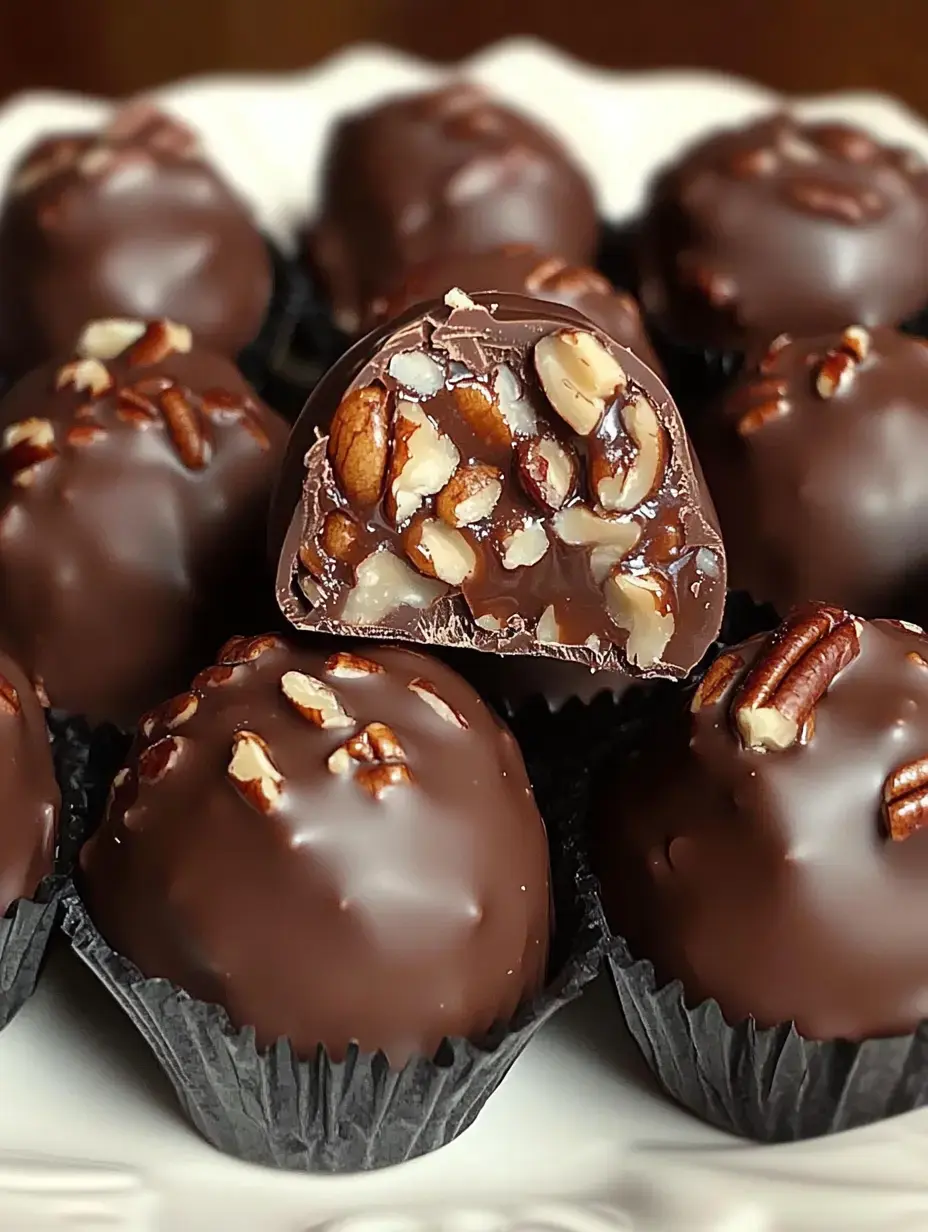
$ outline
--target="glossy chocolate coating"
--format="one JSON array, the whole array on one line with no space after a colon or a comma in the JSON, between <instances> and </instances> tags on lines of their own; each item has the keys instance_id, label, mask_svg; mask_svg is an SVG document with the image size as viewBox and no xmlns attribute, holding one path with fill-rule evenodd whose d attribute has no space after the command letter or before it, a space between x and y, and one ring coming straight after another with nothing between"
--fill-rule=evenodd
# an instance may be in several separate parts
<instances>
[{"instance_id":1,"label":"glossy chocolate coating","mask_svg":"<svg viewBox=\"0 0 928 1232\"><path fill-rule=\"evenodd\" d=\"M797 602L817 598L869 616L889 615L922 621L928 614L928 476L923 462L928 453L928 349L921 341L887 328L848 332L852 348L865 347L866 357L858 361L840 333L787 343L745 372L714 413L707 413L694 428L696 447L717 508L729 559L730 586L749 591L757 601L771 601L782 614Z\"/></svg>"},{"instance_id":2,"label":"glossy chocolate coating","mask_svg":"<svg viewBox=\"0 0 928 1232\"><path fill-rule=\"evenodd\" d=\"M297 628L399 638L423 643L508 653L544 655L610 671L680 676L697 663L718 631L724 599L724 558L712 508L675 407L660 379L635 356L594 329L579 313L524 297L496 293L420 307L358 343L318 385L292 435L272 518L272 542L283 543L278 569L278 603ZM395 487L390 459L380 493L372 504L349 499L341 480L338 453L348 434L341 430L316 443L315 429L331 425L359 391L381 390L393 420L385 430L394 437L392 457L402 459L403 446L397 444L401 411L417 396L395 376L393 364L412 353L427 360L442 382L432 394L419 394L419 404L457 452L459 463L496 467L502 488L493 513L465 527L464 537L478 564L461 587L424 579L408 564L408 582L420 590L415 601L369 618L353 615L358 567L383 547L397 559L415 558L410 543L423 516L432 525L443 517L440 501L426 496L414 516L395 517L388 506ZM650 408L663 451L654 485L628 513L611 515L637 535L637 541L602 567L602 552L594 568L590 546L568 544L556 531L556 520L529 491L520 472L519 451L527 441L551 440L575 457L576 483L560 509L592 506L595 462L608 458L631 466L638 453L621 415L639 398ZM571 430L549 402L533 369L539 340L580 334L622 367L627 383L624 393L611 393L594 431L585 436ZM644 578L655 587L660 618L672 617L671 633L656 658L628 650L628 630L609 616L602 586L621 555L621 578ZM495 400L502 367L508 370L522 409L536 424L499 439L477 429L462 411L457 390L462 384ZM548 542L538 563L507 569L502 548L505 536L518 526L543 526ZM349 553L337 560L326 545L331 518L340 513L352 520L356 538ZM554 616L558 641L540 640L538 625L547 610Z\"/></svg>"},{"instance_id":3,"label":"glossy chocolate coating","mask_svg":"<svg viewBox=\"0 0 928 1232\"><path fill-rule=\"evenodd\" d=\"M549 302L565 305L583 314L615 341L631 350L656 373L661 374L661 366L647 335L638 304L630 294L619 291L599 272L589 267L572 265L562 257L545 254L528 246L514 244L475 254L442 254L410 270L400 286L373 306L368 323L370 328L397 317L415 305L443 298L450 288L458 287L471 295L478 292L499 291L530 296Z\"/></svg>"},{"instance_id":4,"label":"glossy chocolate coating","mask_svg":"<svg viewBox=\"0 0 928 1232\"><path fill-rule=\"evenodd\" d=\"M883 145L861 130L838 124L805 124L781 114L736 129L721 131L698 144L656 178L644 216L640 247L642 299L648 312L675 339L716 348L752 351L783 331L809 335L841 328L850 322L896 325L928 303L928 173L913 152Z\"/></svg>"},{"instance_id":5,"label":"glossy chocolate coating","mask_svg":"<svg viewBox=\"0 0 928 1232\"><path fill-rule=\"evenodd\" d=\"M341 670L316 643L293 645L270 637L235 640L219 657L227 663L197 676L191 692L144 723L126 774L118 776L107 818L82 854L83 887L93 919L111 945L149 976L166 976L200 999L222 1004L236 1026L254 1025L260 1046L287 1036L300 1056L310 1057L320 1043L337 1059L354 1040L365 1053L383 1049L395 1067L417 1053L432 1056L445 1036L479 1039L543 988L550 932L548 852L545 833L516 743L467 684L445 664L405 650L354 646ZM364 728L385 723L398 743L406 780L380 790L365 774L379 775L389 767L362 762L335 773L328 759ZM275 803L238 784L230 767L234 742L244 730L260 736L281 779ZM332 688L347 718L343 726L322 728L298 711L284 693L290 673L304 673ZM440 713L409 686L425 682L457 716ZM381 670L357 674L357 654Z\"/></svg>"},{"instance_id":6,"label":"glossy chocolate coating","mask_svg":"<svg viewBox=\"0 0 928 1232\"><path fill-rule=\"evenodd\" d=\"M72 349L86 321L112 317L167 317L189 325L202 345L231 356L256 337L266 313L271 293L271 264L266 245L242 203L205 160L190 129L143 102L123 107L104 130L51 135L27 151L13 172L0 217L0 371L15 375Z\"/></svg>"},{"instance_id":7,"label":"glossy chocolate coating","mask_svg":"<svg viewBox=\"0 0 928 1232\"><path fill-rule=\"evenodd\" d=\"M197 347L183 353L162 345L166 326L156 323L117 359L50 363L25 376L0 402L0 573L0 644L8 645L34 678L41 677L53 706L126 724L188 679L191 672L261 602L267 502L288 435L286 423L259 402L229 359ZM190 345L189 331L179 330L179 345Z\"/></svg>"},{"instance_id":8,"label":"glossy chocolate coating","mask_svg":"<svg viewBox=\"0 0 928 1232\"><path fill-rule=\"evenodd\" d=\"M373 299L391 292L411 267L445 254L481 252L505 243L525 243L580 263L589 263L595 254L598 226L595 203L589 182L557 140L532 121L494 102L484 91L467 83L399 98L345 118L333 131L323 172L321 215L310 239L312 258L328 290L337 321L348 333L355 333Z\"/></svg>"},{"instance_id":9,"label":"glossy chocolate coating","mask_svg":"<svg viewBox=\"0 0 928 1232\"><path fill-rule=\"evenodd\" d=\"M53 872L60 798L44 716L33 686L18 664L0 651L0 797L3 803L0 818L0 918L18 898L32 898L42 879Z\"/></svg>"},{"instance_id":10,"label":"glossy chocolate coating","mask_svg":"<svg viewBox=\"0 0 928 1232\"><path fill-rule=\"evenodd\" d=\"M859 1038L909 1032L928 1015L928 951L923 943L928 920L928 832L917 831L901 842L890 837L882 810L884 783L897 768L928 754L928 640L920 633L883 620L862 625L859 655L839 673L814 710L814 730L808 741L782 750L755 751L742 747L731 710L747 671L770 644L761 636L734 649L745 662L719 698L694 714L679 706L606 781L596 814L595 862L612 928L628 940L634 956L653 960L660 981L680 978L689 1004L714 997L731 1024L752 1014L762 1028L793 1020L801 1034L814 1039Z\"/></svg>"}]
</instances>

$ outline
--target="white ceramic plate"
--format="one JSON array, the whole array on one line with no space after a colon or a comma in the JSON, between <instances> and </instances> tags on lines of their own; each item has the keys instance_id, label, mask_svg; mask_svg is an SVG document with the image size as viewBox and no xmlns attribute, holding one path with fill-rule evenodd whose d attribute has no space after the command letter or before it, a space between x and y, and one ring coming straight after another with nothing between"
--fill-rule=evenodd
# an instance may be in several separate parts
<instances>
[{"instance_id":1,"label":"white ceramic plate","mask_svg":"<svg viewBox=\"0 0 928 1232\"><path fill-rule=\"evenodd\" d=\"M0 1232L158 1230L162 1232L296 1232L323 1224L341 1232L608 1232L612 1229L658 1232L919 1232L928 1229L928 1110L834 1138L784 1147L759 1147L730 1138L695 1121L654 1092L622 1031L610 989L603 983L540 1034L469 1132L438 1154L377 1174L335 1178L276 1174L227 1159L202 1142L182 1119L145 1045L61 944L35 997L0 1039ZM598 186L603 214L616 219L635 211L649 171L700 130L775 106L775 95L745 83L696 73L623 75L594 71L532 42L513 42L496 47L465 65L465 72L542 117L574 146ZM378 48L362 48L293 77L201 79L163 90L162 101L201 130L214 156L253 204L264 226L286 243L312 206L315 173L328 125L339 112L441 77L437 69ZM22 148L44 131L100 120L107 104L45 93L20 97L0 111L0 181ZM875 95L844 95L797 103L804 112L855 119L884 135L928 153L928 129L893 101Z\"/></svg>"}]
</instances>

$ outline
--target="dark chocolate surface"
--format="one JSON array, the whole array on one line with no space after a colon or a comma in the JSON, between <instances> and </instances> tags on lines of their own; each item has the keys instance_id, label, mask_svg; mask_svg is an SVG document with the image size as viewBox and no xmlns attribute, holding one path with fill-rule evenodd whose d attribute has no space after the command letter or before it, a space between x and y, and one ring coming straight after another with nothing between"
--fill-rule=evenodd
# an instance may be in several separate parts
<instances>
[{"instance_id":1,"label":"dark chocolate surface","mask_svg":"<svg viewBox=\"0 0 928 1232\"><path fill-rule=\"evenodd\" d=\"M753 638L716 662L689 713L680 705L604 783L595 817L595 860L612 929L627 939L634 956L653 960L659 980L681 979L689 1004L714 997L731 1024L753 1014L761 1027L794 1020L800 1033L815 1039L858 1038L910 1032L928 1013L928 955L923 940L928 920L928 834L919 829L927 819L928 747L928 640L922 632L883 620L857 625L840 610L806 609L776 636ZM783 730L794 737L788 747L749 748L765 732L782 742ZM754 704L767 684L763 724Z\"/></svg>"},{"instance_id":2,"label":"dark chocolate surface","mask_svg":"<svg viewBox=\"0 0 928 1232\"><path fill-rule=\"evenodd\" d=\"M18 664L0 652L0 818L0 918L18 898L31 898L44 877L52 873L55 852L60 798L44 716L34 689Z\"/></svg>"},{"instance_id":3,"label":"dark chocolate surface","mask_svg":"<svg viewBox=\"0 0 928 1232\"><path fill-rule=\"evenodd\" d=\"M171 690L181 687L197 664L260 603L267 502L287 437L286 423L258 402L229 359L192 345L189 330L165 322L135 323L133 343L115 359L80 358L48 364L25 376L0 402L0 543L0 639L44 686L54 707L127 724ZM96 329L87 335L83 354L120 351L130 335Z\"/></svg>"},{"instance_id":4,"label":"dark chocolate surface","mask_svg":"<svg viewBox=\"0 0 928 1232\"><path fill-rule=\"evenodd\" d=\"M126 771L117 776L107 818L82 853L83 889L95 922L110 944L148 975L168 977L198 998L224 1005L235 1025L254 1025L260 1046L286 1035L299 1055L309 1058L321 1042L336 1061L354 1039L364 1052L383 1049L395 1067L414 1054L432 1055L446 1035L479 1039L543 987L550 931L548 854L545 833L516 743L463 679L437 660L398 649L362 646L333 656L316 641L295 646L271 636L235 639L189 691L144 720Z\"/></svg>"},{"instance_id":5,"label":"dark chocolate surface","mask_svg":"<svg viewBox=\"0 0 928 1232\"><path fill-rule=\"evenodd\" d=\"M296 628L390 637L463 648L543 655L605 669L682 676L699 660L718 631L724 598L725 566L714 515L675 407L660 380L639 360L569 309L499 292L470 299L458 293L450 302L421 307L356 345L317 387L293 433L272 518L272 542L280 545L277 601ZM465 522L455 521L459 498L471 498L476 467L480 479L497 485L495 505ZM562 477L566 458L571 472L555 493L542 491L553 472ZM563 412L557 413L535 370L540 366ZM561 461L536 465L539 444ZM316 442L315 429L328 427L331 435ZM580 387L602 390L577 400Z\"/></svg>"},{"instance_id":6,"label":"dark chocolate surface","mask_svg":"<svg viewBox=\"0 0 928 1232\"><path fill-rule=\"evenodd\" d=\"M495 290L530 296L549 302L565 305L583 314L615 341L631 350L656 373L661 374L660 363L647 335L639 307L633 296L617 289L601 274L591 267L573 265L562 257L543 253L526 245L513 244L480 253L442 254L415 267L407 273L401 285L373 305L368 324L373 327L398 316L417 304L442 299L449 289L457 287L470 294Z\"/></svg>"},{"instance_id":7,"label":"dark chocolate surface","mask_svg":"<svg viewBox=\"0 0 928 1232\"><path fill-rule=\"evenodd\" d=\"M71 349L88 319L167 317L189 325L202 345L232 356L258 334L271 295L271 264L267 248L243 204L204 159L192 130L146 103L130 103L102 131L55 134L29 149L14 170L0 217L0 370L15 375Z\"/></svg>"},{"instance_id":8,"label":"dark chocolate surface","mask_svg":"<svg viewBox=\"0 0 928 1232\"><path fill-rule=\"evenodd\" d=\"M323 172L321 214L310 242L312 258L328 290L338 324L348 333L355 334L371 301L393 289L409 267L447 253L479 252L507 243L525 243L580 263L589 263L595 254L598 228L595 203L589 182L557 140L534 122L500 105L477 86L461 83L440 90L400 97L347 117L333 131Z\"/></svg>"},{"instance_id":9,"label":"dark chocolate surface","mask_svg":"<svg viewBox=\"0 0 928 1232\"><path fill-rule=\"evenodd\" d=\"M639 248L642 299L648 312L670 336L692 344L750 352L784 331L810 335L844 327L849 322L897 325L928 302L928 170L912 151L882 145L862 130L836 123L807 124L778 114L736 129L721 131L698 143L655 179L644 217Z\"/></svg>"},{"instance_id":10,"label":"dark chocolate surface","mask_svg":"<svg viewBox=\"0 0 928 1232\"><path fill-rule=\"evenodd\" d=\"M796 602L817 598L869 616L897 616L924 622L928 614L928 477L923 461L928 454L928 346L888 328L852 329L843 333L779 344L764 360L746 370L720 406L694 425L694 440L717 508L728 554L730 584L785 612Z\"/></svg>"}]
</instances>

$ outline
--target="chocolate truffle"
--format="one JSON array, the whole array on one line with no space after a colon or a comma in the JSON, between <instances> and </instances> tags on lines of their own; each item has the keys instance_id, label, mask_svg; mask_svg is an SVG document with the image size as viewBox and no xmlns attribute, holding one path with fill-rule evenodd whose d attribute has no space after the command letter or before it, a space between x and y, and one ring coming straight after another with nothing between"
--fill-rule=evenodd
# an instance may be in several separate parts
<instances>
[{"instance_id":1,"label":"chocolate truffle","mask_svg":"<svg viewBox=\"0 0 928 1232\"><path fill-rule=\"evenodd\" d=\"M49 740L42 710L33 687L19 666L0 651L0 798L4 802L0 824L0 918L18 898L32 898L43 878L52 873L55 853L60 796L56 782Z\"/></svg>"},{"instance_id":2,"label":"chocolate truffle","mask_svg":"<svg viewBox=\"0 0 928 1232\"><path fill-rule=\"evenodd\" d=\"M235 1026L254 1026L260 1047L287 1036L298 1055L308 1059L321 1043L338 1060L354 1040L365 1053L382 1049L397 1068L413 1055L432 1056L446 1036L479 1040L543 988L549 940L549 872L546 836L515 741L463 680L439 661L400 649L365 647L335 652L266 636L233 639L186 692L147 716L128 765L116 778L105 822L82 852L83 889L93 920L107 941L149 977L167 977L201 1000L223 1005Z\"/></svg>"},{"instance_id":3,"label":"chocolate truffle","mask_svg":"<svg viewBox=\"0 0 928 1232\"><path fill-rule=\"evenodd\" d=\"M659 981L681 980L688 1005L713 997L731 1025L752 1016L760 1028L793 1021L801 1035L814 1040L858 1039L907 1033L928 1015L928 894L928 833L919 833L928 821L928 640L920 629L885 620L863 623L840 609L811 604L795 612L773 635L752 638L713 663L687 711L681 707L643 741L637 755L614 769L604 787L596 817L595 859L610 923L638 958L652 959Z\"/></svg>"},{"instance_id":4,"label":"chocolate truffle","mask_svg":"<svg viewBox=\"0 0 928 1232\"><path fill-rule=\"evenodd\" d=\"M784 331L810 335L841 328L853 320L867 325L899 323L928 303L928 171L912 151L882 145L862 130L839 124L806 124L784 114L711 135L656 178L644 216L640 240L641 290L646 309L673 340L727 350L750 351Z\"/></svg>"},{"instance_id":5,"label":"chocolate truffle","mask_svg":"<svg viewBox=\"0 0 928 1232\"><path fill-rule=\"evenodd\" d=\"M793 604L814 598L846 607L868 617L882 614L920 620L928 615L928 478L923 461L928 454L928 349L923 342L888 328L853 327L827 336L801 340L779 339L759 364L750 366L716 410L695 426L695 443L718 511L729 559L730 585L774 604L783 615Z\"/></svg>"},{"instance_id":6,"label":"chocolate truffle","mask_svg":"<svg viewBox=\"0 0 928 1232\"><path fill-rule=\"evenodd\" d=\"M230 360L195 345L188 328L163 320L149 323L108 321L88 326L74 358L40 367L19 381L0 402L0 644L9 647L34 679L42 679L52 706L126 724L182 683L257 602L262 583L267 502L287 437L287 425L257 400Z\"/></svg>"},{"instance_id":7,"label":"chocolate truffle","mask_svg":"<svg viewBox=\"0 0 928 1232\"><path fill-rule=\"evenodd\" d=\"M14 169L0 218L0 370L15 375L73 348L85 323L92 319L169 317L190 326L202 345L231 356L256 337L268 308L272 278L269 252L246 209L204 157L192 131L145 102L123 107L102 131L55 134L33 146Z\"/></svg>"},{"instance_id":8,"label":"chocolate truffle","mask_svg":"<svg viewBox=\"0 0 928 1232\"><path fill-rule=\"evenodd\" d=\"M673 402L657 375L572 310L501 292L469 298L459 290L360 341L317 387L292 435L272 525L283 544L278 571L278 601L297 628L398 638L451 647L549 656L599 669L682 676L697 663L718 631L724 599L725 563L713 511ZM329 425L329 436L315 440L317 426Z\"/></svg>"},{"instance_id":9,"label":"chocolate truffle","mask_svg":"<svg viewBox=\"0 0 928 1232\"><path fill-rule=\"evenodd\" d=\"M474 85L458 84L441 90L401 97L344 119L333 132L323 170L321 215L310 238L311 256L329 294L338 324L353 334L374 298L391 292L412 266L449 253L474 253L511 242L529 244L580 263L590 262L595 254L598 231L596 208L589 182L557 140L529 119L502 106Z\"/></svg>"},{"instance_id":10,"label":"chocolate truffle","mask_svg":"<svg viewBox=\"0 0 928 1232\"><path fill-rule=\"evenodd\" d=\"M396 317L415 305L442 298L451 288L459 288L470 294L486 291L502 291L529 296L570 307L583 314L611 338L631 350L654 371L661 373L660 363L648 338L637 302L630 294L619 291L602 275L590 267L572 265L562 257L543 254L528 246L512 244L477 254L442 254L411 269L397 289L373 305L368 325L372 327Z\"/></svg>"}]
</instances>

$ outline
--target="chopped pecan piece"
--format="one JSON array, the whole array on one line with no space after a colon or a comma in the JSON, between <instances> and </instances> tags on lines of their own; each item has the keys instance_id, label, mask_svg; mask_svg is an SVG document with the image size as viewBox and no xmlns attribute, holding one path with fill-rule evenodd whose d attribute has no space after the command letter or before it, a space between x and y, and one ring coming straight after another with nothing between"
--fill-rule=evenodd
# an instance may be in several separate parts
<instances>
[{"instance_id":1,"label":"chopped pecan piece","mask_svg":"<svg viewBox=\"0 0 928 1232\"><path fill-rule=\"evenodd\" d=\"M233 749L227 772L229 779L242 797L261 813L268 814L276 807L282 794L284 777L273 762L267 742L260 735L248 730L240 730L233 737Z\"/></svg>"},{"instance_id":2,"label":"chopped pecan piece","mask_svg":"<svg viewBox=\"0 0 928 1232\"><path fill-rule=\"evenodd\" d=\"M898 767L887 777L883 786L883 815L889 835L895 841L904 841L916 831L928 824L928 755Z\"/></svg>"}]
</instances>

